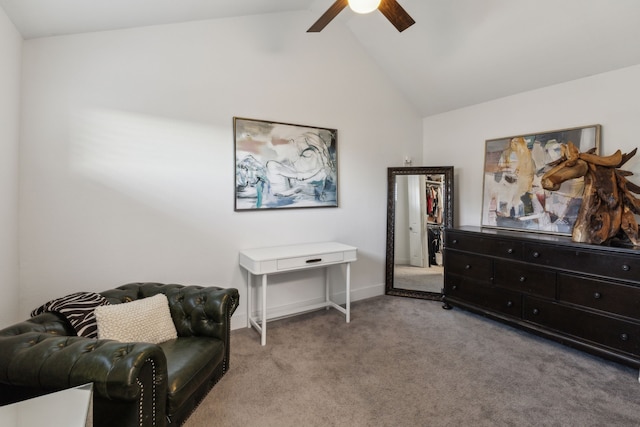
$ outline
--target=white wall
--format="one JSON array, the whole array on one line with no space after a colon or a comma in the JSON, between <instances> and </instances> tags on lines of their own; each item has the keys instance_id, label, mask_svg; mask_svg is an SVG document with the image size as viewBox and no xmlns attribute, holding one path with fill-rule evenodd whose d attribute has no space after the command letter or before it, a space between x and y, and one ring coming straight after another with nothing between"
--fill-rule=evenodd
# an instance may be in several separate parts
<instances>
[{"instance_id":1,"label":"white wall","mask_svg":"<svg viewBox=\"0 0 640 427\"><path fill-rule=\"evenodd\" d=\"M2 8L0 8L0 189L0 287L4 295L0 300L0 328L16 321L18 310L16 302L19 296L18 263L18 164L20 72L21 62L22 38L8 18Z\"/></svg>"},{"instance_id":2,"label":"white wall","mask_svg":"<svg viewBox=\"0 0 640 427\"><path fill-rule=\"evenodd\" d=\"M359 259L352 267L353 299L383 294L386 220L386 167L401 165L405 156L422 157L421 118L395 90L340 22L318 35L304 32L314 16L306 12L267 15L30 40L24 44L21 192L21 314L51 298L80 290L99 291L132 281L154 281L239 287L242 303L234 318L235 326L243 325L246 313L246 275L237 264L239 249L263 246L335 240L359 247ZM338 128L339 208L234 213L233 208L234 163L232 116ZM279 307L320 297L321 271L309 277L299 273L274 277L269 306ZM339 280L344 271L331 272Z\"/></svg>"},{"instance_id":3,"label":"white wall","mask_svg":"<svg viewBox=\"0 0 640 427\"><path fill-rule=\"evenodd\" d=\"M638 134L638 121L640 117L640 65L520 94L426 118L423 121L424 152L423 156L425 165L455 165L455 191L456 225L481 225L484 146L487 139L594 124L602 124L602 137L601 154L608 155L619 149L626 152L640 146ZM640 154L626 164L624 168L636 174L630 180L640 185Z\"/></svg>"}]
</instances>

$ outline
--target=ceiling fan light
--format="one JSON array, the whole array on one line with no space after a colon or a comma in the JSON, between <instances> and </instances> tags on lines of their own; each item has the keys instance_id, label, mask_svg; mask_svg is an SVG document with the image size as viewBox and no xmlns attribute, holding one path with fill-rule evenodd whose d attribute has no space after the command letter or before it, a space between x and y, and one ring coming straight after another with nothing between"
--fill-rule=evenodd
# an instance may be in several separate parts
<instances>
[{"instance_id":1,"label":"ceiling fan light","mask_svg":"<svg viewBox=\"0 0 640 427\"><path fill-rule=\"evenodd\" d=\"M377 9L380 3L380 0L348 0L349 6L354 12L364 14L369 13Z\"/></svg>"}]
</instances>

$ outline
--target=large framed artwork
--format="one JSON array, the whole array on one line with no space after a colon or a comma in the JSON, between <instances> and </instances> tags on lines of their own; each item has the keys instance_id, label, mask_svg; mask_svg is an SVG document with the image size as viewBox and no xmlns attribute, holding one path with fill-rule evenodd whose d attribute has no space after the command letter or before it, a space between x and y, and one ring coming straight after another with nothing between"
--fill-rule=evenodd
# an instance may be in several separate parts
<instances>
[{"instance_id":1,"label":"large framed artwork","mask_svg":"<svg viewBox=\"0 0 640 427\"><path fill-rule=\"evenodd\" d=\"M536 232L570 235L581 204L584 185L582 178L567 181L556 191L547 191L542 188L540 180L542 176L549 168L548 164L561 157L563 148L569 142L575 144L582 153L594 148L599 155L601 130L600 124L581 127L487 140L485 150L482 216L482 226L487 227Z\"/></svg>"},{"instance_id":2,"label":"large framed artwork","mask_svg":"<svg viewBox=\"0 0 640 427\"><path fill-rule=\"evenodd\" d=\"M333 129L234 117L235 165L235 211L244 211L272 209L338 207L337 130Z\"/></svg>"}]
</instances>

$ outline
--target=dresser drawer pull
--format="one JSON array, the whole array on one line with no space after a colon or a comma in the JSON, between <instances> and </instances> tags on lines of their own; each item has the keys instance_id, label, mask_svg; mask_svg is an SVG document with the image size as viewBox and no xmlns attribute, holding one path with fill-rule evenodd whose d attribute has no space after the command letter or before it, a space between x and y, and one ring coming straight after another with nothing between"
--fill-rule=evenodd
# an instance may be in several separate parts
<instances>
[{"instance_id":1,"label":"dresser drawer pull","mask_svg":"<svg viewBox=\"0 0 640 427\"><path fill-rule=\"evenodd\" d=\"M597 292L595 292L593 296L596 299L600 299L602 297L601 293Z\"/></svg>"},{"instance_id":2,"label":"dresser drawer pull","mask_svg":"<svg viewBox=\"0 0 640 427\"><path fill-rule=\"evenodd\" d=\"M457 239L453 239L452 242L452 244L458 244L458 240Z\"/></svg>"},{"instance_id":3,"label":"dresser drawer pull","mask_svg":"<svg viewBox=\"0 0 640 427\"><path fill-rule=\"evenodd\" d=\"M509 254L513 254L514 250L512 248L508 248L510 249L507 249L507 253Z\"/></svg>"},{"instance_id":4,"label":"dresser drawer pull","mask_svg":"<svg viewBox=\"0 0 640 427\"><path fill-rule=\"evenodd\" d=\"M524 276L520 276L519 280L520 282L524 282L526 281L526 277Z\"/></svg>"},{"instance_id":5,"label":"dresser drawer pull","mask_svg":"<svg viewBox=\"0 0 640 427\"><path fill-rule=\"evenodd\" d=\"M511 307L513 306L513 302L512 301L508 301L506 304L507 307Z\"/></svg>"},{"instance_id":6,"label":"dresser drawer pull","mask_svg":"<svg viewBox=\"0 0 640 427\"><path fill-rule=\"evenodd\" d=\"M538 315L540 313L539 309L535 308L537 309L533 309L532 312L534 315Z\"/></svg>"},{"instance_id":7,"label":"dresser drawer pull","mask_svg":"<svg viewBox=\"0 0 640 427\"><path fill-rule=\"evenodd\" d=\"M312 259L306 260L307 265L308 264L320 262L322 261L322 258L314 258L316 259Z\"/></svg>"},{"instance_id":8,"label":"dresser drawer pull","mask_svg":"<svg viewBox=\"0 0 640 427\"><path fill-rule=\"evenodd\" d=\"M465 269L468 270L472 269L471 268L471 266L472 265L469 264L465 265Z\"/></svg>"},{"instance_id":9,"label":"dresser drawer pull","mask_svg":"<svg viewBox=\"0 0 640 427\"><path fill-rule=\"evenodd\" d=\"M630 271L630 266L625 264L623 265L622 266L622 270L625 271Z\"/></svg>"},{"instance_id":10,"label":"dresser drawer pull","mask_svg":"<svg viewBox=\"0 0 640 427\"><path fill-rule=\"evenodd\" d=\"M623 341L627 341L628 339L628 335L626 333L622 333L620 336L620 339Z\"/></svg>"},{"instance_id":11,"label":"dresser drawer pull","mask_svg":"<svg viewBox=\"0 0 640 427\"><path fill-rule=\"evenodd\" d=\"M536 251L537 252L533 252L532 256L535 258L539 258L540 257L540 253Z\"/></svg>"}]
</instances>

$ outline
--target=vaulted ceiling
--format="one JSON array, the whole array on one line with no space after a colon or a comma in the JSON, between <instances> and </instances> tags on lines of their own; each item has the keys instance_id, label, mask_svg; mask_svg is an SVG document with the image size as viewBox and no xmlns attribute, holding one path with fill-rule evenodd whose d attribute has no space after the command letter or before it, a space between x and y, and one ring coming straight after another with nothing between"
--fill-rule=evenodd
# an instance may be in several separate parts
<instances>
[{"instance_id":1,"label":"vaulted ceiling","mask_svg":"<svg viewBox=\"0 0 640 427\"><path fill-rule=\"evenodd\" d=\"M357 15L347 8L320 33L305 35L319 38L334 25L346 25L369 54L424 117L510 95L633 65L640 64L640 0L397 0L417 23L400 34L378 11L368 15ZM196 20L299 11L309 27L335 0L120 0L98 1L76 0L0 0L0 4L25 39Z\"/></svg>"}]
</instances>

